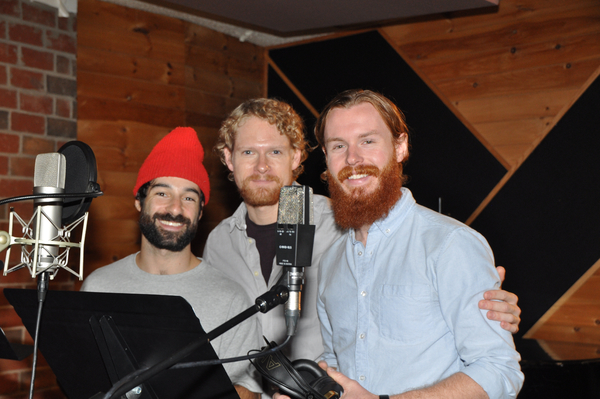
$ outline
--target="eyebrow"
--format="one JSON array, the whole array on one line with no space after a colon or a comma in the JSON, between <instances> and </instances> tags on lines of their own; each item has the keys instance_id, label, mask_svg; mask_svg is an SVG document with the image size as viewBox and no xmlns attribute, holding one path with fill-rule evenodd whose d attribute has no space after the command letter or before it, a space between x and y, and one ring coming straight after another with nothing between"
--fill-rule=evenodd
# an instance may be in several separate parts
<instances>
[{"instance_id":1,"label":"eyebrow","mask_svg":"<svg viewBox=\"0 0 600 399\"><path fill-rule=\"evenodd\" d=\"M156 187L168 188L172 188L172 186L168 184L164 183L156 183L150 187L149 190L149 191ZM188 187L187 187L183 190L186 192L191 192L196 193L200 198L200 192L194 188Z\"/></svg>"},{"instance_id":2,"label":"eyebrow","mask_svg":"<svg viewBox=\"0 0 600 399\"><path fill-rule=\"evenodd\" d=\"M362 133L357 137L360 139L374 135L376 135L379 133L376 131L367 131L369 132ZM325 140L325 144L336 141L346 141L346 140L341 138L335 137Z\"/></svg>"}]
</instances>

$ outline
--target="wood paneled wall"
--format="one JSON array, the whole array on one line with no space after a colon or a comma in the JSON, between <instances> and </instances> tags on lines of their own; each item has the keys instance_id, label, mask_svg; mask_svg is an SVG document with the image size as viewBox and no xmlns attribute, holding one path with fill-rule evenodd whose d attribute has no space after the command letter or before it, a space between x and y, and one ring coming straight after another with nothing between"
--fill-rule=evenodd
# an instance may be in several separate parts
<instances>
[{"instance_id":1,"label":"wood paneled wall","mask_svg":"<svg viewBox=\"0 0 600 399\"><path fill-rule=\"evenodd\" d=\"M600 65L600 3L596 0L502 0L496 13L460 17L458 16L389 27L382 30L399 52L451 107L455 107L474 132L487 142L506 166L515 167L519 165L577 97L587 81Z\"/></svg>"},{"instance_id":2,"label":"wood paneled wall","mask_svg":"<svg viewBox=\"0 0 600 399\"><path fill-rule=\"evenodd\" d=\"M491 196L502 186L600 72L600 3L596 0L501 0L497 13L466 16L455 14L434 20L404 24L385 28L379 30L403 57L445 102L509 169L507 176L498 186ZM599 260L525 336L529 338L538 339L546 351L557 360L600 358L600 296L598 292L598 276ZM550 274L539 278L553 278Z\"/></svg>"},{"instance_id":3,"label":"wood paneled wall","mask_svg":"<svg viewBox=\"0 0 600 399\"><path fill-rule=\"evenodd\" d=\"M104 196L92 201L86 248L85 274L138 250L140 237L132 191L140 165L156 143L176 126L190 126L195 128L205 149L205 162L211 181L211 199L205 210L197 238L194 242L194 252L200 256L207 235L223 218L230 215L240 201L234 185L226 180L227 170L212 151L220 123L229 112L245 99L265 95L265 76L264 49L211 30L178 20L95 0L80 0L78 8L78 100L79 104L78 139L90 145L97 157L99 180Z\"/></svg>"}]
</instances>

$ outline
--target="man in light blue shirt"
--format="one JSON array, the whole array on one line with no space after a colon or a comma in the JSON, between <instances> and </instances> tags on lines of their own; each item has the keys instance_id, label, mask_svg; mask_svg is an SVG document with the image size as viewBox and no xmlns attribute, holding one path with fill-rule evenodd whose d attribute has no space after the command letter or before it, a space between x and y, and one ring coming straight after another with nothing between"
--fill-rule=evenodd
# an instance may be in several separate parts
<instances>
[{"instance_id":1,"label":"man in light blue shirt","mask_svg":"<svg viewBox=\"0 0 600 399\"><path fill-rule=\"evenodd\" d=\"M393 395L398 398L515 398L524 382L511 334L486 318L486 311L476 307L484 291L500 284L492 253L484 237L464 224L416 204L409 190L403 187L402 166L408 156L408 137L403 115L387 98L369 91L351 90L338 95L322 112L315 129L316 136L326 155L328 181L336 223L348 231L323 256L320 269L317 307L321 322L325 351L322 358L331 368L327 371L344 389L344 398L375 398L379 395Z\"/></svg>"}]
</instances>

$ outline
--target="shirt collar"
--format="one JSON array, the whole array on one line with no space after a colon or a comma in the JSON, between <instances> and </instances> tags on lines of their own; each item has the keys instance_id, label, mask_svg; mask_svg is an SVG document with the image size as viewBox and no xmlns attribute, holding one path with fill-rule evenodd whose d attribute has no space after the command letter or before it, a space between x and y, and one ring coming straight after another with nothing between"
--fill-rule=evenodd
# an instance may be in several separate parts
<instances>
[{"instance_id":1,"label":"shirt collar","mask_svg":"<svg viewBox=\"0 0 600 399\"><path fill-rule=\"evenodd\" d=\"M236 228L242 231L245 231L247 226L246 225L245 218L247 213L247 209L246 205L243 201L231 217L229 221L229 233L233 232L234 228Z\"/></svg>"},{"instance_id":2,"label":"shirt collar","mask_svg":"<svg viewBox=\"0 0 600 399\"><path fill-rule=\"evenodd\" d=\"M398 229L409 212L415 205L416 203L410 190L404 187L401 188L402 193L401 197L395 205L390 210L387 216L374 222L369 229L369 234L375 230L380 231L383 235L388 236L392 234ZM356 242L354 229L349 230L350 237L354 243Z\"/></svg>"}]
</instances>

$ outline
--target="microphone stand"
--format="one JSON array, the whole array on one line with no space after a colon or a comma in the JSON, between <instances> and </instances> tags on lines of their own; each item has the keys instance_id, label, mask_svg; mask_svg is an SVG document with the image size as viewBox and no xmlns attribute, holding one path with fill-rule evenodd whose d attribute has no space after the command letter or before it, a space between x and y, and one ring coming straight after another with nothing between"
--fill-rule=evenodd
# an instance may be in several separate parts
<instances>
[{"instance_id":1,"label":"microphone stand","mask_svg":"<svg viewBox=\"0 0 600 399\"><path fill-rule=\"evenodd\" d=\"M35 328L33 354L32 372L30 384L30 390L29 399L33 399L35 376L36 378L36 369L38 354L38 346L39 330L41 322L41 317L43 306L48 288L48 278L49 280L48 272L43 272L39 275L37 289L38 293L38 311L36 324Z\"/></svg>"},{"instance_id":2,"label":"microphone stand","mask_svg":"<svg viewBox=\"0 0 600 399\"><path fill-rule=\"evenodd\" d=\"M280 304L285 303L288 299L289 293L287 287L281 285L277 285L256 299L255 304L231 319L209 332L204 334L164 360L144 370L139 370L128 375L122 378L120 383L116 383L104 396L104 399L109 399L115 397L120 397L155 375L179 362L197 349L239 324L253 315L259 312L265 313ZM101 396L95 395L90 399L96 399Z\"/></svg>"}]
</instances>

